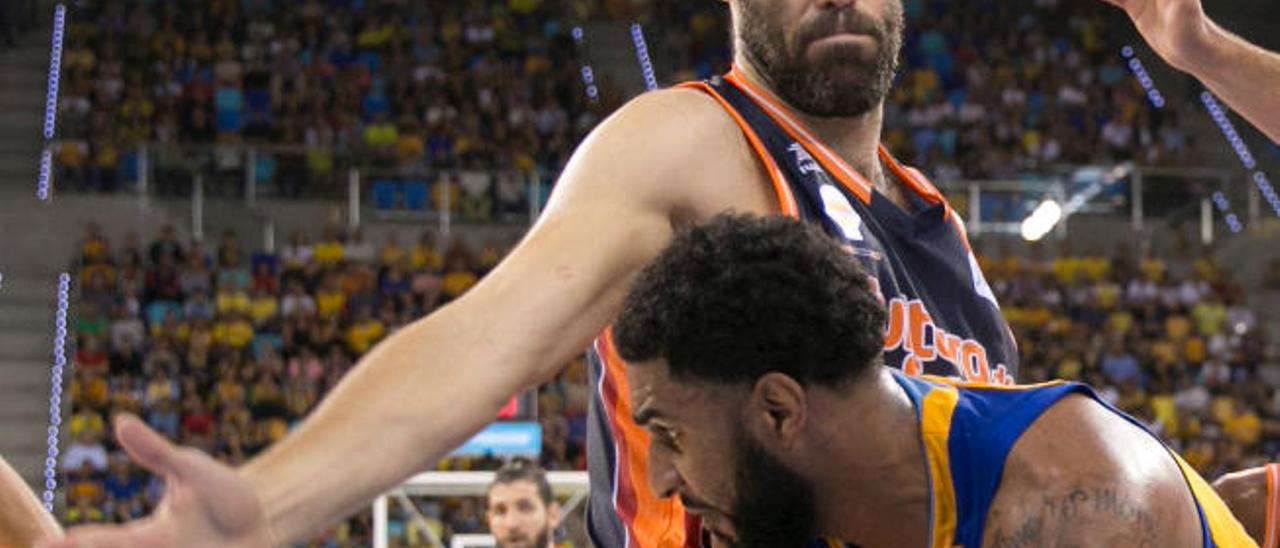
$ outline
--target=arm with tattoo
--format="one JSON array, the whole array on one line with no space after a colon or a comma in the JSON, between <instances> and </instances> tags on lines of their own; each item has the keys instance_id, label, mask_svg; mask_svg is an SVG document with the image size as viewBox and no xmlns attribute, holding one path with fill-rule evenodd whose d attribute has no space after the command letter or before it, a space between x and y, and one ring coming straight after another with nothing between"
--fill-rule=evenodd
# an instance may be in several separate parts
<instances>
[{"instance_id":1,"label":"arm with tattoo","mask_svg":"<svg viewBox=\"0 0 1280 548\"><path fill-rule=\"evenodd\" d=\"M997 548L1108 547L1123 546L1137 548L1179 545L1186 540L1170 536L1178 534L1162 527L1162 516L1146 497L1133 496L1122 488L1094 486L1038 493L1024 498L1027 503L1010 512L1000 512L994 508L986 527L983 545Z\"/></svg>"}]
</instances>

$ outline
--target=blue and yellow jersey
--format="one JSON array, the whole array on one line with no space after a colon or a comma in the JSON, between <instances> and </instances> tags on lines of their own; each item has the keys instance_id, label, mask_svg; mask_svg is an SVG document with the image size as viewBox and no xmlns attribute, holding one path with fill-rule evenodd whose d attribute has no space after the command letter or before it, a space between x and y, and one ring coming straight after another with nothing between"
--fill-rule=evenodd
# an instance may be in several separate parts
<instances>
[{"instance_id":1,"label":"blue and yellow jersey","mask_svg":"<svg viewBox=\"0 0 1280 548\"><path fill-rule=\"evenodd\" d=\"M804 127L782 102L734 70L722 77L682 85L713 98L737 124L772 185L779 213L810 222L841 242L871 277L872 285L886 307L888 317L884 335L886 365L913 374L933 374L1001 384L1012 383L1017 371L1017 348L995 298L971 252L962 221L939 192L921 173L898 162L883 146L878 153L886 175L902 188L912 207L903 209L880 193L874 186ZM589 351L590 377L595 392L589 412L587 453L591 485L587 530L593 544L605 548L681 548L698 546L699 523L686 517L677 499L658 500L646 485L648 436L632 423L623 366L606 330Z\"/></svg>"},{"instance_id":2,"label":"blue and yellow jersey","mask_svg":"<svg viewBox=\"0 0 1280 548\"><path fill-rule=\"evenodd\" d=\"M981 547L986 517L998 487L1005 460L1013 445L1032 423L1050 407L1069 394L1085 395L1149 433L1142 424L1101 400L1086 385L1061 381L1031 386L1006 387L966 383L935 377L913 378L894 371L895 378L908 394L917 410L930 483L931 509L930 548ZM1203 547L1255 547L1255 543L1208 484L1170 449L1169 455L1177 462L1192 493L1201 519ZM829 538L814 542L815 547L842 547L840 543Z\"/></svg>"}]
</instances>

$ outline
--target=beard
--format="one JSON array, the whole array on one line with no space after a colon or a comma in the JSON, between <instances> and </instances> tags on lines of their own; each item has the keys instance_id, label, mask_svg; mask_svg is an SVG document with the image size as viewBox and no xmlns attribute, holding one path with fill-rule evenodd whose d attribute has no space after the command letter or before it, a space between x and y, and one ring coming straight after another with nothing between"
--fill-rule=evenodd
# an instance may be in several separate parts
<instances>
[{"instance_id":1,"label":"beard","mask_svg":"<svg viewBox=\"0 0 1280 548\"><path fill-rule=\"evenodd\" d=\"M522 535L504 538L496 538L495 543L497 548L545 548L549 545L551 531L549 526L544 526L530 542L529 537Z\"/></svg>"},{"instance_id":2,"label":"beard","mask_svg":"<svg viewBox=\"0 0 1280 548\"><path fill-rule=\"evenodd\" d=\"M738 36L744 55L749 59L774 93L802 112L819 117L858 117L881 105L890 90L897 67L902 42L903 14L901 2L889 0L879 19L867 16L853 9L823 10L797 30L795 42L788 48L786 32L763 7L773 0L740 0ZM872 37L878 46L872 59L864 59L857 48L844 44L828 47L816 52L812 59L807 54L810 45L820 39L847 31Z\"/></svg>"},{"instance_id":3,"label":"beard","mask_svg":"<svg viewBox=\"0 0 1280 548\"><path fill-rule=\"evenodd\" d=\"M737 493L730 520L735 533L734 548L804 548L813 538L816 526L816 507L812 484L770 454L744 431L740 429L735 436L735 453L738 457L735 478Z\"/></svg>"}]
</instances>

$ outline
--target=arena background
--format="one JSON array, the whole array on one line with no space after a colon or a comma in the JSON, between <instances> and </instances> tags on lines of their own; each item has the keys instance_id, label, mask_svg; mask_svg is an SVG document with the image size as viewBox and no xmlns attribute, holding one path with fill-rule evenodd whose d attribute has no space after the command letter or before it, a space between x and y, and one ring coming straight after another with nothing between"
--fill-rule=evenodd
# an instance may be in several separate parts
<instances>
[{"instance_id":1,"label":"arena background","mask_svg":"<svg viewBox=\"0 0 1280 548\"><path fill-rule=\"evenodd\" d=\"M109 416L128 409L180 442L239 463L279 438L383 335L459 295L494 265L535 218L569 152L600 119L645 88L713 75L727 67L726 7L711 0L478 0L471 2L205 0L201 1L5 1L0 11L0 352L0 452L20 470L66 525L144 515L159 498L160 485L127 462L110 436ZM1276 359L1280 273L1276 243L1280 201L1268 178L1280 173L1280 150L1146 48L1119 10L1083 0L1017 2L905 0L908 33L902 70L887 108L884 140L897 156L927 172L965 217L985 270L1020 343L1023 382L1057 377L1088 380L1121 407L1143 418L1208 478L1261 462L1280 453L1280 371ZM479 447L441 463L439 471L492 470L503 451L532 452L551 470L581 470L586 393L584 365L574 361L557 380L512 402L505 427L540 436L531 447ZM476 498L413 496L389 505L389 544L424 545L486 530ZM1218 0L1205 7L1216 21L1269 49L1280 49L1280 13L1265 1ZM316 533L316 546L370 546L376 530L367 511L339 527ZM567 543L581 546L576 523L566 523Z\"/></svg>"}]
</instances>

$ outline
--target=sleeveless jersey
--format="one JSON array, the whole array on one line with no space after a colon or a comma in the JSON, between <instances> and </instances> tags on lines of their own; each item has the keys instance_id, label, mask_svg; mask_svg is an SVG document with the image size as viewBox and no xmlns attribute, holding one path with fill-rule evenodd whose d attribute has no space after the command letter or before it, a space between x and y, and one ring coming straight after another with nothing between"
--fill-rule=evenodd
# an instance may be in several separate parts
<instances>
[{"instance_id":1,"label":"sleeveless jersey","mask_svg":"<svg viewBox=\"0 0 1280 548\"><path fill-rule=\"evenodd\" d=\"M959 382L938 377L911 378L895 370L894 377L907 393L917 411L930 485L931 509L930 548L981 547L986 517L997 490L1006 458L1013 445L1038 417L1068 394L1083 394L1159 440L1139 422L1102 400L1087 385L1060 381L1031 386L1007 387ZM1171 458L1178 464L1199 512L1203 547L1252 547L1256 545L1207 482L1173 451L1165 447ZM828 539L814 545L841 546L838 542Z\"/></svg>"},{"instance_id":2,"label":"sleeveless jersey","mask_svg":"<svg viewBox=\"0 0 1280 548\"><path fill-rule=\"evenodd\" d=\"M1012 383L1017 364L1017 350L1009 329L969 247L963 224L941 195L918 171L902 166L882 146L877 153L887 173L903 187L913 207L908 213L873 189L869 183L803 127L781 103L734 71L723 77L681 86L702 91L718 102L737 123L771 180L781 213L811 222L841 241L868 274L888 312L885 339L885 364L912 374L930 374L1003 384ZM648 436L630 420L630 403L623 370L607 329L588 352L593 393L588 419L587 454L592 496L587 505L587 530L592 542L599 548L677 548L699 546L699 524L692 518L687 519L678 500L659 500L647 487Z\"/></svg>"}]
</instances>

